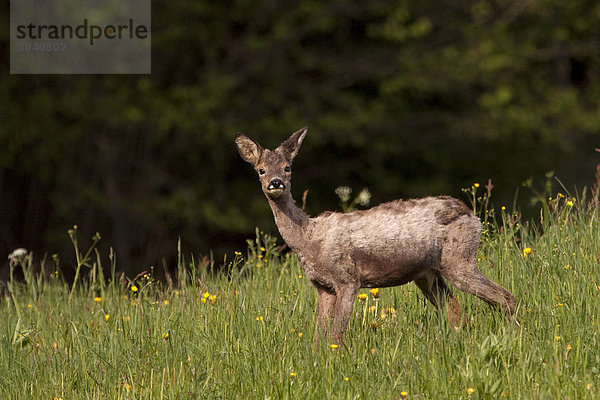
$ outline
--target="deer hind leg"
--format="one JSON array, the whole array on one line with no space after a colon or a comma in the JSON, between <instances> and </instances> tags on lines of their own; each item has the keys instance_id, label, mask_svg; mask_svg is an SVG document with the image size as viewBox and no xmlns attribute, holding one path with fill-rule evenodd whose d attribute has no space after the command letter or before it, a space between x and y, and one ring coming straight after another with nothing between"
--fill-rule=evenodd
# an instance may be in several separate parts
<instances>
[{"instance_id":1,"label":"deer hind leg","mask_svg":"<svg viewBox=\"0 0 600 400\"><path fill-rule=\"evenodd\" d=\"M459 326L464 325L465 321L461 310L459 304L444 280L437 272L430 271L426 274L416 279L415 278L415 283L423 293L428 300L438 309L443 306L444 302L446 303L448 311L448 316L451 323L455 326Z\"/></svg>"},{"instance_id":2,"label":"deer hind leg","mask_svg":"<svg viewBox=\"0 0 600 400\"><path fill-rule=\"evenodd\" d=\"M444 268L442 272L443 276L447 278L453 286L462 291L476 296L495 307L503 309L510 318L514 317L516 304L514 297L510 292L487 277L474 264L464 268Z\"/></svg>"},{"instance_id":3,"label":"deer hind leg","mask_svg":"<svg viewBox=\"0 0 600 400\"><path fill-rule=\"evenodd\" d=\"M462 218L453 224L442 246L440 269L441 275L460 291L472 294L492 305L503 310L510 318L514 318L515 308L515 300L513 295L507 290L489 279L476 266L476 255L479 242L480 223L473 218Z\"/></svg>"}]
</instances>

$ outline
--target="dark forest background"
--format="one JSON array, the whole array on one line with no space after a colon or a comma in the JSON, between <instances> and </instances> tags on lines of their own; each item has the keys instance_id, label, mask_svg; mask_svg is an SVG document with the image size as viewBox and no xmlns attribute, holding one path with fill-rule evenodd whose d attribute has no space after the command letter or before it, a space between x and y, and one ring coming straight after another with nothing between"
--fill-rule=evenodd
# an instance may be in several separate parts
<instances>
[{"instance_id":1,"label":"dark forest background","mask_svg":"<svg viewBox=\"0 0 600 400\"><path fill-rule=\"evenodd\" d=\"M73 257L67 230L77 223L83 243L100 231L103 254L112 245L119 259L119 268L133 274L154 265L174 262L179 236L185 252L203 256L213 250L216 258L244 248L246 238L254 237L254 227L277 233L254 171L238 155L233 143L234 132L243 132L271 149L303 125L310 130L294 166L293 190L296 200L308 188L307 211L311 214L340 207L335 187L370 188L373 204L401 197L448 194L464 198L461 188L494 180L493 201L510 206L521 183L531 177L542 186L546 172L553 171L570 188L593 184L600 143L600 3L592 0L404 1L363 0L301 1L152 1L152 75L10 75L8 1L0 19L0 209L0 256L4 259L16 246L35 251L36 257L57 253L66 265ZM522 190L519 198L526 202L528 194Z\"/></svg>"}]
</instances>

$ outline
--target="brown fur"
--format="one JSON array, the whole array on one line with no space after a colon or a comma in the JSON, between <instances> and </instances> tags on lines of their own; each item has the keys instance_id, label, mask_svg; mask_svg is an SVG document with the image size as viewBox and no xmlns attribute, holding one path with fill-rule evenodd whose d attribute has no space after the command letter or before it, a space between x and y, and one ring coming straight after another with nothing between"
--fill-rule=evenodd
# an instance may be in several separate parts
<instances>
[{"instance_id":1,"label":"brown fur","mask_svg":"<svg viewBox=\"0 0 600 400\"><path fill-rule=\"evenodd\" d=\"M514 316L515 302L512 294L483 275L476 266L476 255L481 229L480 221L462 201L446 196L391 201L369 209L344 214L327 212L311 219L295 204L290 191L292 162L306 134L306 127L294 133L274 151L264 149L256 142L239 133L235 139L240 155L256 169L264 192L272 209L276 223L284 240L296 254L306 274L318 291L317 341L319 332L326 335L332 334L341 342L347 326L357 292L362 287L378 287L395 286L414 281L433 305L440 308L442 300L447 302L450 320L457 325L463 324L463 317L459 306L445 282L444 277L460 290L473 294L491 304L504 309L509 316Z\"/></svg>"}]
</instances>

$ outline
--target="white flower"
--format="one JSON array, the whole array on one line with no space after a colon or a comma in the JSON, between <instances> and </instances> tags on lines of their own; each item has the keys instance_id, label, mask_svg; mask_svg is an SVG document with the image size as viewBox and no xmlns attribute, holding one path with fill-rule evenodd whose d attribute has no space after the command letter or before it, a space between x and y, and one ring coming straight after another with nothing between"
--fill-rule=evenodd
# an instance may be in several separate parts
<instances>
[{"instance_id":1,"label":"white flower","mask_svg":"<svg viewBox=\"0 0 600 400\"><path fill-rule=\"evenodd\" d=\"M346 186L340 186L335 189L335 192L338 196L342 202L347 202L349 201L352 190L350 187Z\"/></svg>"},{"instance_id":2,"label":"white flower","mask_svg":"<svg viewBox=\"0 0 600 400\"><path fill-rule=\"evenodd\" d=\"M358 201L361 206L365 206L369 205L369 204L371 197L370 191L366 188L365 188L359 193L358 197Z\"/></svg>"},{"instance_id":3,"label":"white flower","mask_svg":"<svg viewBox=\"0 0 600 400\"><path fill-rule=\"evenodd\" d=\"M22 248L18 248L14 250L13 251L12 253L8 255L8 259L10 260L17 259L20 257L28 254L28 252L26 249Z\"/></svg>"}]
</instances>

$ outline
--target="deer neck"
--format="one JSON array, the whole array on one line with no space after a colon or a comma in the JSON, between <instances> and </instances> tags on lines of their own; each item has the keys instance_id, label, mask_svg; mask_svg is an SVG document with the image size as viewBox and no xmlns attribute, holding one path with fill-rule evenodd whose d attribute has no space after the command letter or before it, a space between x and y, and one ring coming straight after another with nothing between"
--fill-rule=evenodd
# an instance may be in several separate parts
<instances>
[{"instance_id":1,"label":"deer neck","mask_svg":"<svg viewBox=\"0 0 600 400\"><path fill-rule=\"evenodd\" d=\"M286 243L292 250L296 251L302 248L306 242L306 232L309 222L309 218L295 203L290 193L276 201L271 199L269 201L274 217L277 226L282 237Z\"/></svg>"}]
</instances>

